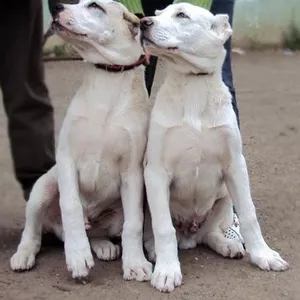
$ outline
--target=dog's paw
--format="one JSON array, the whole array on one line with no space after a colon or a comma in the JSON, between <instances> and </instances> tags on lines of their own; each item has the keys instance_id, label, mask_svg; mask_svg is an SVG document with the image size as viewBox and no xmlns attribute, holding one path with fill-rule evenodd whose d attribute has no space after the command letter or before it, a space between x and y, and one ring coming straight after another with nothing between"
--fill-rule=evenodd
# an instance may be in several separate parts
<instances>
[{"instance_id":1,"label":"dog's paw","mask_svg":"<svg viewBox=\"0 0 300 300\"><path fill-rule=\"evenodd\" d=\"M23 271L30 270L35 264L35 259L37 251L36 247L37 246L33 245L32 246L28 245L28 246L19 247L17 252L11 257L10 262L11 269L14 271Z\"/></svg>"},{"instance_id":2,"label":"dog's paw","mask_svg":"<svg viewBox=\"0 0 300 300\"><path fill-rule=\"evenodd\" d=\"M92 240L91 243L92 248L95 253L100 260L111 261L109 260L114 260L120 257L120 254L121 250L119 245L116 245L111 242L112 241L106 240Z\"/></svg>"},{"instance_id":3,"label":"dog's paw","mask_svg":"<svg viewBox=\"0 0 300 300\"><path fill-rule=\"evenodd\" d=\"M213 250L224 257L229 258L233 258L238 259L242 258L245 254L245 251L243 245L241 241L224 237L223 233L222 233L218 231L212 231L206 235L204 239L204 243L207 245Z\"/></svg>"},{"instance_id":4,"label":"dog's paw","mask_svg":"<svg viewBox=\"0 0 300 300\"><path fill-rule=\"evenodd\" d=\"M149 281L151 279L152 271L152 264L144 258L138 259L133 258L132 261L129 261L123 260L123 278L126 280Z\"/></svg>"},{"instance_id":5,"label":"dog's paw","mask_svg":"<svg viewBox=\"0 0 300 300\"><path fill-rule=\"evenodd\" d=\"M195 239L191 238L187 238L182 236L183 237L180 237L178 245L179 249L183 250L192 249L196 247L197 245L197 241Z\"/></svg>"},{"instance_id":6,"label":"dog's paw","mask_svg":"<svg viewBox=\"0 0 300 300\"><path fill-rule=\"evenodd\" d=\"M89 274L89 270L94 266L94 260L91 251L89 243L88 242L86 243L76 243L76 247L74 244L70 247L66 242L65 244L65 248L66 262L68 271L72 273L72 277L80 282L80 281L84 282Z\"/></svg>"},{"instance_id":7,"label":"dog's paw","mask_svg":"<svg viewBox=\"0 0 300 300\"><path fill-rule=\"evenodd\" d=\"M216 251L224 257L227 258L240 259L244 257L245 253L244 247L243 247L242 243L236 240L232 240L228 239L224 242L219 244L217 247Z\"/></svg>"},{"instance_id":8,"label":"dog's paw","mask_svg":"<svg viewBox=\"0 0 300 300\"><path fill-rule=\"evenodd\" d=\"M151 285L155 288L161 292L170 292L174 290L174 289L182 284L182 277L181 270L179 262L176 262L171 264L163 263L157 263L151 278Z\"/></svg>"},{"instance_id":9,"label":"dog's paw","mask_svg":"<svg viewBox=\"0 0 300 300\"><path fill-rule=\"evenodd\" d=\"M264 247L263 249L258 249L260 250L253 251L250 253L250 257L253 264L257 265L260 269L268 271L272 270L275 271L284 271L288 269L289 268L289 264L281 258L281 256L277 252L273 250L268 247Z\"/></svg>"}]
</instances>

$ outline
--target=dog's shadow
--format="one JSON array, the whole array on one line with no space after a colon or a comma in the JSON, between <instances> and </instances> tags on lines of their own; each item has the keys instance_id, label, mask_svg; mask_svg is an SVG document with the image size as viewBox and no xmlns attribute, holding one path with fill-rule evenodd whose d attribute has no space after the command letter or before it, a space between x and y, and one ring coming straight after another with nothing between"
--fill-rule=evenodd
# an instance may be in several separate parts
<instances>
[{"instance_id":1,"label":"dog's shadow","mask_svg":"<svg viewBox=\"0 0 300 300\"><path fill-rule=\"evenodd\" d=\"M57 241L51 245L51 240L47 240L47 243L44 243L36 259L36 264L34 268L28 272L38 275L45 274L51 275L53 279L57 278L57 282L52 287L63 292L73 291L79 285L86 284L92 287L96 287L100 286L104 288L110 288L116 284L125 285L130 284L134 286L139 283L131 282L127 283L123 280L122 271L122 265L121 258L116 260L107 262L98 260L94 254L95 266L91 269L89 277L79 283L72 279L71 275L67 270L65 260L63 243L57 243ZM227 259L222 257L206 247L202 245L194 249L188 250L180 250L179 255L182 267L183 274L187 279L192 278L196 279L200 276L211 276L212 272L221 272L229 269L235 269L239 274L239 270L249 267L249 262L247 258L239 260L231 259ZM15 251L20 239L22 231L20 228L0 228L1 251L4 255L5 259L9 261L10 257ZM120 239L114 241L114 243L120 243Z\"/></svg>"}]
</instances>

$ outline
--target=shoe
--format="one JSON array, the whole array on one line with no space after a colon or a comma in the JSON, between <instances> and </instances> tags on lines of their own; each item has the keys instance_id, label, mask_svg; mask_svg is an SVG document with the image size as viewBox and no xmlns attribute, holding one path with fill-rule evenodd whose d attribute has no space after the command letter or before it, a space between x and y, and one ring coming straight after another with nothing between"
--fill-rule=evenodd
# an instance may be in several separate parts
<instances>
[{"instance_id":1,"label":"shoe","mask_svg":"<svg viewBox=\"0 0 300 300\"><path fill-rule=\"evenodd\" d=\"M233 217L233 221L231 226L224 232L224 236L229 239L233 239L239 241L243 244L244 244L244 241L242 236L240 232L240 226L238 218L236 214L234 212Z\"/></svg>"}]
</instances>

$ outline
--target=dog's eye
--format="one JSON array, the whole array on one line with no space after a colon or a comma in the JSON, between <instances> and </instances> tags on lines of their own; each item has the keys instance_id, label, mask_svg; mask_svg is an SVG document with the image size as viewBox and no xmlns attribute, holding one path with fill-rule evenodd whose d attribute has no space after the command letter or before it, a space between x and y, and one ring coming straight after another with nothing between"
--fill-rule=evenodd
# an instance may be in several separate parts
<instances>
[{"instance_id":1,"label":"dog's eye","mask_svg":"<svg viewBox=\"0 0 300 300\"><path fill-rule=\"evenodd\" d=\"M93 2L88 5L89 8L93 8L101 10L104 12L105 12L103 8L95 2Z\"/></svg>"},{"instance_id":2,"label":"dog's eye","mask_svg":"<svg viewBox=\"0 0 300 300\"><path fill-rule=\"evenodd\" d=\"M189 16L182 12L178 12L176 15L177 18L187 18L188 20Z\"/></svg>"},{"instance_id":3,"label":"dog's eye","mask_svg":"<svg viewBox=\"0 0 300 300\"><path fill-rule=\"evenodd\" d=\"M87 6L90 8L99 8L99 6L96 2L93 2Z\"/></svg>"}]
</instances>

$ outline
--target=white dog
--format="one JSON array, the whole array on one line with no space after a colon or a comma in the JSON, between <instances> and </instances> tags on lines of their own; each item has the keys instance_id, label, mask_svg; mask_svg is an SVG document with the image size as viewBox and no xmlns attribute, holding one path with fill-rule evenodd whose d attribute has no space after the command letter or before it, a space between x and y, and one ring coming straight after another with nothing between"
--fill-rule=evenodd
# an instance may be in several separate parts
<instances>
[{"instance_id":1,"label":"white dog","mask_svg":"<svg viewBox=\"0 0 300 300\"><path fill-rule=\"evenodd\" d=\"M224 238L224 232L232 223L232 205L234 204L239 217L246 250L250 255L252 262L264 270L286 271L288 265L278 253L269 248L262 236L251 197L246 163L243 155L241 138L235 115L231 103L231 95L222 81L221 70L225 55L224 44L232 34L227 15L213 15L205 9L185 3L171 5L164 10L156 12L157 16L141 19L142 38L146 51L165 60L168 68L165 81L157 95L151 116L146 153L144 174L155 242L155 253L153 247L153 240L146 229L145 241L150 258L156 257L156 263L151 282L154 287L161 291L171 291L182 283L182 277L177 247L178 242L180 248L194 248L197 244L204 243L224 257L243 257L244 251L241 241Z\"/></svg>"},{"instance_id":2,"label":"white dog","mask_svg":"<svg viewBox=\"0 0 300 300\"><path fill-rule=\"evenodd\" d=\"M59 35L74 46L84 59L90 63L82 85L79 89L68 110L60 134L57 152L57 164L45 175L38 180L33 189L26 210L26 224L18 250L11 259L11 269L16 270L26 270L32 268L41 245L42 226L52 230L64 241L67 267L74 278L85 278L94 264L91 247L99 259L108 260L115 259L120 252L119 246L113 244L108 238L122 233L124 279L149 280L152 272L152 264L147 261L144 255L142 242L143 224L143 158L146 145L149 116L150 112L147 93L144 83L143 51L139 38L139 19L132 14L121 4L110 1L97 1L85 0L76 5L58 5L54 25ZM88 229L90 244L86 231Z\"/></svg>"}]
</instances>

